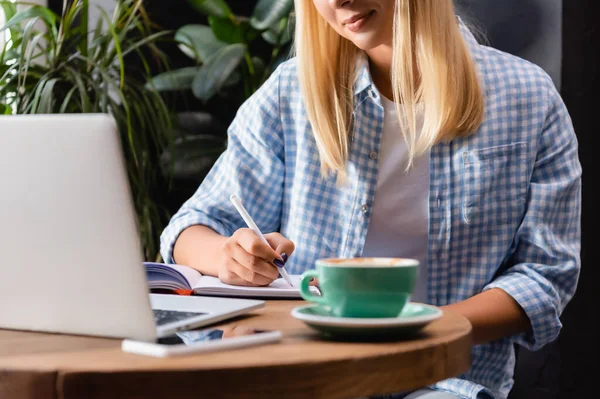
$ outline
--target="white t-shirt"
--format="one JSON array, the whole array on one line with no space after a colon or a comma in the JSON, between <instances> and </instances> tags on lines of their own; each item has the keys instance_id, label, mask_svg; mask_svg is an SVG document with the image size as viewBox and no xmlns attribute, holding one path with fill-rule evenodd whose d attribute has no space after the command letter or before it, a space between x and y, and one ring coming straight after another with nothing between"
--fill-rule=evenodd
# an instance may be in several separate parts
<instances>
[{"instance_id":1,"label":"white t-shirt","mask_svg":"<svg viewBox=\"0 0 600 399\"><path fill-rule=\"evenodd\" d=\"M407 145L401 132L394 103L380 94L385 113L384 125L378 157L379 170L374 201L363 253L364 257L398 257L419 259L420 264L417 284L410 301L427 302L427 263L429 208L429 187L430 179L429 152L415 159L412 168L405 172L407 157ZM417 117L417 132L421 132L423 121L422 109L418 110Z\"/></svg>"}]
</instances>

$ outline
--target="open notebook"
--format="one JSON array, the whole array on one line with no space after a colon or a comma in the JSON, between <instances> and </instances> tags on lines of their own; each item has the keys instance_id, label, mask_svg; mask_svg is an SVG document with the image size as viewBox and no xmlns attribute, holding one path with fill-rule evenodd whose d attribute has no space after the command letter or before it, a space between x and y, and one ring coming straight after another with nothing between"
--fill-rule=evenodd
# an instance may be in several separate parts
<instances>
[{"instance_id":1,"label":"open notebook","mask_svg":"<svg viewBox=\"0 0 600 399\"><path fill-rule=\"evenodd\" d=\"M148 283L150 289L179 290L192 290L197 295L260 298L302 298L299 291L300 279L300 275L290 275L295 287L291 287L284 279L280 278L276 280L267 287L245 287L229 285L221 282L218 278L204 275L192 268L185 266L174 264L169 264L150 262L144 262ZM311 290L318 295L320 291L315 287L311 287Z\"/></svg>"}]
</instances>

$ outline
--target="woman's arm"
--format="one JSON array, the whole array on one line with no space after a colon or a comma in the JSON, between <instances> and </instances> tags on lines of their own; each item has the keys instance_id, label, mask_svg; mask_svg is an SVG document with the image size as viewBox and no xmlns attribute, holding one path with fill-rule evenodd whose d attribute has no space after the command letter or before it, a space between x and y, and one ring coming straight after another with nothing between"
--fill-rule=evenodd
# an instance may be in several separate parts
<instances>
[{"instance_id":1,"label":"woman's arm","mask_svg":"<svg viewBox=\"0 0 600 399\"><path fill-rule=\"evenodd\" d=\"M248 230L244 221L229 199L232 194L239 196L261 230L265 232L277 232L281 223L285 167L284 140L279 107L279 81L282 65L269 78L238 110L228 130L227 148L215 163L194 195L184 203L161 234L161 255L165 262L184 264L195 268L203 273L218 276L221 280L232 284L241 283L241 279L250 284L267 284L279 275L272 261L282 253L276 253L277 247L261 243L257 235ZM292 243L287 239L287 247L293 247ZM254 275L258 273L267 279Z\"/></svg>"},{"instance_id":2,"label":"woman's arm","mask_svg":"<svg viewBox=\"0 0 600 399\"><path fill-rule=\"evenodd\" d=\"M223 247L227 238L217 233L208 227L199 225L194 225L184 230L175 243L173 253L173 259L175 263L189 266L199 271L203 274L214 276L218 276L218 266L219 254L218 249Z\"/></svg>"},{"instance_id":3,"label":"woman's arm","mask_svg":"<svg viewBox=\"0 0 600 399\"><path fill-rule=\"evenodd\" d=\"M557 338L561 328L560 315L576 291L580 266L581 166L578 157L577 140L565 105L549 79L548 110L537 148L531 148L535 153L535 162L529 185L526 214L514 237L514 251L497 275L478 295L459 303L448 305L447 309L465 315L472 323L475 344L511 336L514 342L535 351Z\"/></svg>"},{"instance_id":4,"label":"woman's arm","mask_svg":"<svg viewBox=\"0 0 600 399\"><path fill-rule=\"evenodd\" d=\"M253 231L247 228L238 229L231 237L224 237L208 227L200 225L194 225L183 231L177 240L174 247L174 259L175 263L186 265L195 269L206 275L216 276L222 281L229 284L260 286L269 284L279 276L279 271L273 264L276 259L283 260L280 254L292 255L294 248L294 244L279 233L270 233L264 235L270 245L264 244Z\"/></svg>"},{"instance_id":5,"label":"woman's arm","mask_svg":"<svg viewBox=\"0 0 600 399\"><path fill-rule=\"evenodd\" d=\"M529 331L531 327L528 316L515 299L501 289L496 288L484 292L466 300L461 302L441 307L443 310L447 310L461 315L465 317L471 322L473 330L472 329L473 344L477 345L510 336Z\"/></svg>"}]
</instances>

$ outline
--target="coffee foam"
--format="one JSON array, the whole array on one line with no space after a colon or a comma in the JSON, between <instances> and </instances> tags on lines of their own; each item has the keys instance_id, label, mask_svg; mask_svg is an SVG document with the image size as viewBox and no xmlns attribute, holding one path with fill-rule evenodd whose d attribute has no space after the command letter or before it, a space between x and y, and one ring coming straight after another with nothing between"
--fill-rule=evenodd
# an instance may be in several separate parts
<instances>
[{"instance_id":1,"label":"coffee foam","mask_svg":"<svg viewBox=\"0 0 600 399\"><path fill-rule=\"evenodd\" d=\"M320 265L331 267L399 267L416 266L420 263L415 259L401 258L374 258L331 258L318 260Z\"/></svg>"}]
</instances>

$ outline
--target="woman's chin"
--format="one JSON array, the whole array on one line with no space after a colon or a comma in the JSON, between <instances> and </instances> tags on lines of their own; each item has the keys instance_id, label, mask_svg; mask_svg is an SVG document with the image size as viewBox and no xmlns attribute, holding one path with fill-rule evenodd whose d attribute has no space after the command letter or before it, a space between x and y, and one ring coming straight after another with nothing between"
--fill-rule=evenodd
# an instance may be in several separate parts
<instances>
[{"instance_id":1,"label":"woman's chin","mask_svg":"<svg viewBox=\"0 0 600 399\"><path fill-rule=\"evenodd\" d=\"M353 35L346 38L351 41L355 46L361 50L366 51L373 49L377 47L381 44L380 41L376 40L374 32L366 32L358 34Z\"/></svg>"}]
</instances>

